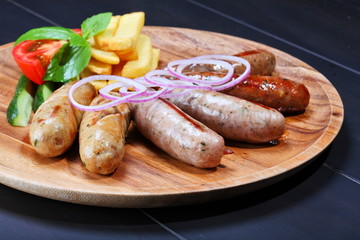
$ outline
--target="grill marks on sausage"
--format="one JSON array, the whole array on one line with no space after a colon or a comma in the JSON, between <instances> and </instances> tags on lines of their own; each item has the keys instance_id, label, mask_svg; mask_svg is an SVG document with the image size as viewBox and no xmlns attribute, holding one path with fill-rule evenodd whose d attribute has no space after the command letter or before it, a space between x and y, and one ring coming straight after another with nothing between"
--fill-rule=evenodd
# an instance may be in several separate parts
<instances>
[{"instance_id":1,"label":"grill marks on sausage","mask_svg":"<svg viewBox=\"0 0 360 240\"><path fill-rule=\"evenodd\" d=\"M114 172L117 167L122 160L125 152L125 139L128 129L130 121L130 111L128 105L124 103L100 111L92 112L85 112L80 126L79 137L79 147L80 157L86 169L92 172L104 175ZM109 102L109 100L104 99L99 95L92 101L91 106L104 104Z\"/></svg>"},{"instance_id":2,"label":"grill marks on sausage","mask_svg":"<svg viewBox=\"0 0 360 240\"><path fill-rule=\"evenodd\" d=\"M168 105L168 106L174 110L181 116L191 123L194 127L203 132L205 132L205 131L201 125L200 125L196 122L190 117L178 108L168 101L165 100L161 98L159 98L161 101Z\"/></svg>"},{"instance_id":3,"label":"grill marks on sausage","mask_svg":"<svg viewBox=\"0 0 360 240\"><path fill-rule=\"evenodd\" d=\"M60 105L56 105L53 109L50 115L50 118L52 118L56 117L59 112L60 112L61 108L61 106Z\"/></svg>"},{"instance_id":4,"label":"grill marks on sausage","mask_svg":"<svg viewBox=\"0 0 360 240\"><path fill-rule=\"evenodd\" d=\"M216 133L201 123L189 117L184 113L175 106L166 102L168 101L160 98L152 102L148 102L132 104L132 110L133 118L137 128L142 135L154 143L158 147L174 158L191 165L202 168L210 168L219 165L223 154L224 143L224 139Z\"/></svg>"},{"instance_id":5,"label":"grill marks on sausage","mask_svg":"<svg viewBox=\"0 0 360 240\"><path fill-rule=\"evenodd\" d=\"M122 114L118 107L113 107L111 108L105 109L101 111L95 112L93 117L90 122L86 125L86 127L90 127L94 125L102 119L107 116L117 114ZM106 103L107 101L106 99L102 98L96 98L92 103L92 105L101 105Z\"/></svg>"},{"instance_id":6,"label":"grill marks on sausage","mask_svg":"<svg viewBox=\"0 0 360 240\"><path fill-rule=\"evenodd\" d=\"M76 137L78 130L78 123L83 113L79 110L74 108L70 102L68 96L68 92L72 84L73 83L69 83L56 90L39 108L35 113L32 120L29 131L29 135L30 141L34 148L40 155L48 157L55 157L60 155L69 149ZM82 104L88 105L97 92L95 90L91 84L85 84L74 92L78 94L76 95L82 96L81 100L75 99Z\"/></svg>"},{"instance_id":7,"label":"grill marks on sausage","mask_svg":"<svg viewBox=\"0 0 360 240\"><path fill-rule=\"evenodd\" d=\"M235 56L242 57L255 54L258 54L262 51L256 50L249 50L251 51L247 51L236 54Z\"/></svg>"},{"instance_id":8,"label":"grill marks on sausage","mask_svg":"<svg viewBox=\"0 0 360 240\"><path fill-rule=\"evenodd\" d=\"M218 133L224 137L232 140L256 143L268 142L281 136L284 130L285 124L284 118L279 112L274 109L270 109L261 105L252 103L248 101L231 96L226 95L221 93L201 90L195 90L188 94L177 98L170 99L173 103L193 118L201 122L211 129Z\"/></svg>"}]
</instances>

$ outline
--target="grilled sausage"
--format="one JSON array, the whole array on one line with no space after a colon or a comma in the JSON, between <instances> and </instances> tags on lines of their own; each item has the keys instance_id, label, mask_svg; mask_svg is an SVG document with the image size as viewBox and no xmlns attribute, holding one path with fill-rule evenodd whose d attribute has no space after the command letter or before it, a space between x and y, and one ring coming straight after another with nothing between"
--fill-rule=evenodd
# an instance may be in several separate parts
<instances>
[{"instance_id":1,"label":"grilled sausage","mask_svg":"<svg viewBox=\"0 0 360 240\"><path fill-rule=\"evenodd\" d=\"M251 50L253 51L248 51L240 53L233 55L236 56L241 57L245 59L249 62L251 66L251 70L250 75L271 75L275 68L276 62L275 56L271 53L263 50ZM215 67L211 64L195 64L187 66L183 69L182 73L189 75L194 75L199 74L201 75L206 74L211 75L210 72L217 76L221 76L226 74L226 71L222 71L222 70ZM245 66L241 64L229 61L234 67L234 74L239 75L245 71Z\"/></svg>"},{"instance_id":2,"label":"grilled sausage","mask_svg":"<svg viewBox=\"0 0 360 240\"><path fill-rule=\"evenodd\" d=\"M127 103L123 103L118 105L101 111L91 112L85 112L80 126L79 137L79 151L82 162L86 169L92 172L105 175L114 172L122 160L125 152L125 139L128 129L130 121L130 110ZM91 103L92 106L101 105L110 101L106 100L99 95Z\"/></svg>"},{"instance_id":3,"label":"grilled sausage","mask_svg":"<svg viewBox=\"0 0 360 240\"><path fill-rule=\"evenodd\" d=\"M241 98L258 103L274 108L284 114L294 114L304 112L309 103L310 95L308 89L302 84L279 77L265 76L250 76L231 89L224 90L224 93Z\"/></svg>"},{"instance_id":4,"label":"grilled sausage","mask_svg":"<svg viewBox=\"0 0 360 240\"><path fill-rule=\"evenodd\" d=\"M271 75L275 68L276 63L276 59L274 55L271 53L267 51L263 50L254 50L250 51L247 51L233 55L236 56L241 57L245 59L249 62L251 66L251 70L250 74L253 75ZM235 69L235 74L240 74L244 72L245 68L243 65L234 65Z\"/></svg>"},{"instance_id":5,"label":"grilled sausage","mask_svg":"<svg viewBox=\"0 0 360 240\"><path fill-rule=\"evenodd\" d=\"M73 83L69 83L56 90L37 110L33 117L29 132L30 141L35 150L42 156L51 157L59 156L70 148L77 135L78 129L83 112L73 107L68 97L68 92L72 84ZM75 91L74 96L75 100L84 105L88 105L96 95L96 92L94 88L91 84L84 84Z\"/></svg>"},{"instance_id":6,"label":"grilled sausage","mask_svg":"<svg viewBox=\"0 0 360 240\"><path fill-rule=\"evenodd\" d=\"M201 90L194 90L188 94L180 97L169 99L172 102L185 112L225 138L233 140L254 143L264 143L278 138L284 133L285 127L285 120L282 114L274 109L269 108L241 99L217 92Z\"/></svg>"},{"instance_id":7,"label":"grilled sausage","mask_svg":"<svg viewBox=\"0 0 360 240\"><path fill-rule=\"evenodd\" d=\"M142 135L173 157L188 164L201 168L208 168L215 167L220 164L224 149L224 139L216 133L201 123L193 119L171 103L166 100L160 98L153 101L134 104L132 106L132 113L136 126Z\"/></svg>"}]
</instances>

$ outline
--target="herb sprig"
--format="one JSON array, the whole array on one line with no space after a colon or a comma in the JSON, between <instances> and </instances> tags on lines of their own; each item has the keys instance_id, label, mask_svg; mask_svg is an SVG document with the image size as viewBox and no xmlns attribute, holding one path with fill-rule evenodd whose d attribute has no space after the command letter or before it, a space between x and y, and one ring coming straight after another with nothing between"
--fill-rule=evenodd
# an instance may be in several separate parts
<instances>
[{"instance_id":1,"label":"herb sprig","mask_svg":"<svg viewBox=\"0 0 360 240\"><path fill-rule=\"evenodd\" d=\"M67 82L71 79L79 75L87 65L91 56L90 45L87 40L105 29L108 25L111 19L112 13L110 12L106 12L95 15L87 19L81 24L82 36L77 34L69 28L57 27L43 27L30 30L21 36L16 40L15 45L23 41L30 40L40 40L44 39L61 40L65 40L69 43L64 44L60 50L54 55L49 65L46 73L44 77L44 81L63 82Z\"/></svg>"}]
</instances>

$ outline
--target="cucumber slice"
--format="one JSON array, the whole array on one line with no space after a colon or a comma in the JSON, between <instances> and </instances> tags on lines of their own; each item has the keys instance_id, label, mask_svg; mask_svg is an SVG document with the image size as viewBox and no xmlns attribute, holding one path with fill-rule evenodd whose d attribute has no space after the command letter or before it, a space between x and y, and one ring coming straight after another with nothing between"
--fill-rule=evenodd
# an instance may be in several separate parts
<instances>
[{"instance_id":1,"label":"cucumber slice","mask_svg":"<svg viewBox=\"0 0 360 240\"><path fill-rule=\"evenodd\" d=\"M11 125L16 126L27 126L29 121L32 109L32 106L34 98L33 96L36 89L36 84L31 81L23 75L22 75L19 80L16 88L14 96L8 107L7 112L7 120Z\"/></svg>"},{"instance_id":2,"label":"cucumber slice","mask_svg":"<svg viewBox=\"0 0 360 240\"><path fill-rule=\"evenodd\" d=\"M52 82L46 82L43 84L38 86L35 96L33 107L33 111L36 112L36 111L41 104L46 101L51 94L58 88L58 85L56 83Z\"/></svg>"}]
</instances>

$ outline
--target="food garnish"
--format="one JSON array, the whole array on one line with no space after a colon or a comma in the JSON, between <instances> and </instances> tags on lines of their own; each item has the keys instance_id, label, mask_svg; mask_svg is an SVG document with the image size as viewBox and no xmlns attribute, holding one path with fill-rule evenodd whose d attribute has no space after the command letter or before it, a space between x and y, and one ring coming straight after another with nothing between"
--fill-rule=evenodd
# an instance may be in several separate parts
<instances>
[{"instance_id":1,"label":"food garnish","mask_svg":"<svg viewBox=\"0 0 360 240\"><path fill-rule=\"evenodd\" d=\"M8 107L7 112L7 119L10 124L14 126L27 126L30 118L33 103L34 99L33 94L35 93L36 85L26 77L22 75L19 80L16 88L14 96Z\"/></svg>"},{"instance_id":2,"label":"food garnish","mask_svg":"<svg viewBox=\"0 0 360 240\"><path fill-rule=\"evenodd\" d=\"M160 50L152 47L151 39L141 32L144 22L145 14L142 12L136 12L123 15L112 16L112 13L101 13L87 19L81 24L81 29L72 29L60 27L45 27L33 29L20 36L15 42L12 54L15 60L25 76L37 85L34 86L36 92L35 99L32 107L34 111L58 88L65 83L78 80L81 75L108 74L124 75L129 78L135 78L143 75L149 71L156 69L158 63ZM103 80L100 87L97 81L91 82L97 90L101 87L106 86ZM9 118L8 123L13 124L13 120ZM21 97L13 101L21 101ZM26 111L31 113L31 109L26 109ZM28 102L20 105L27 106ZM28 123L22 123L25 127ZM8 111L13 112L13 108Z\"/></svg>"},{"instance_id":3,"label":"food garnish","mask_svg":"<svg viewBox=\"0 0 360 240\"><path fill-rule=\"evenodd\" d=\"M17 63L19 59L24 58L24 55L16 54L23 44L30 40L35 44L39 42L46 41L45 43L50 44L50 46L35 48L35 50L39 50L39 54L34 57L35 58L33 68L44 70L44 67L47 69L43 77L42 81L35 81L41 85L44 81L67 82L80 74L87 65L91 57L90 44L87 40L106 28L110 21L112 13L101 13L85 20L81 25L81 36L71 29L59 27L45 27L33 29L25 33L16 40L13 55ZM37 63L45 58L46 58L49 63L47 67ZM35 51L31 47L27 49L30 53ZM27 77L34 81L39 79L32 79L32 75ZM22 65L19 63L19 67L23 70ZM57 40L65 40L63 41L55 41ZM44 51L40 51L44 48Z\"/></svg>"},{"instance_id":4,"label":"food garnish","mask_svg":"<svg viewBox=\"0 0 360 240\"><path fill-rule=\"evenodd\" d=\"M245 60L238 57L222 55L208 55L200 58L196 58L172 61L168 65L166 70L156 70L148 72L144 77L133 79L111 75L98 75L85 78L77 82L70 88L69 97L72 104L77 108L84 111L99 111L116 105L125 102L129 103L150 101L160 97L165 98L170 98L178 95L185 94L192 89L201 89L217 91L236 85L247 77L250 72L250 64ZM102 97L113 101L102 105L94 106L89 106L81 105L75 101L72 95L77 88L86 83L101 80L114 82L98 90ZM225 77L215 77L211 80L201 80L192 76L185 75L182 71L189 65L195 65L202 64L212 65L225 73ZM234 74L234 67L229 63L225 61L231 61L245 65L245 71L236 78L232 78ZM120 96L115 96L110 92L119 88ZM158 87L158 91L153 89Z\"/></svg>"}]
</instances>

